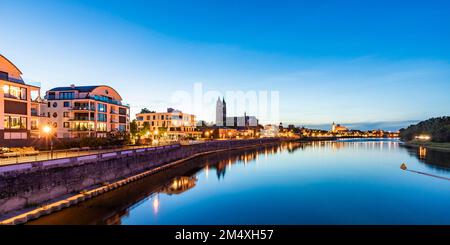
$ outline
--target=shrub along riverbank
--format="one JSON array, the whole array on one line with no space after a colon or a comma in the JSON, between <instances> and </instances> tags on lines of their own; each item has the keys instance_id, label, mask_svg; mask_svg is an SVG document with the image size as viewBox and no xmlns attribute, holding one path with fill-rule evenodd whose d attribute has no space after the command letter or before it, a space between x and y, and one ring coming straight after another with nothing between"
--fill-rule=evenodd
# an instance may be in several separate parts
<instances>
[{"instance_id":1,"label":"shrub along riverbank","mask_svg":"<svg viewBox=\"0 0 450 245\"><path fill-rule=\"evenodd\" d=\"M423 146L432 149L447 151L450 151L450 116L443 116L445 117L432 118L410 126L405 129L400 129L400 137L403 142L407 145L415 147ZM415 138L420 136L428 136L431 138L428 140L420 140Z\"/></svg>"}]
</instances>

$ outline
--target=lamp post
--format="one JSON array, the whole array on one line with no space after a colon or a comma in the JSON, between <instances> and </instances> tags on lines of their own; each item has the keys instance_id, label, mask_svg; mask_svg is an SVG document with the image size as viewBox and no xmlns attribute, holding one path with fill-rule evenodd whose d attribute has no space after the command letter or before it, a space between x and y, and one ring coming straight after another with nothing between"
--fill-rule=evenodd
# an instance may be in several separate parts
<instances>
[{"instance_id":1,"label":"lamp post","mask_svg":"<svg viewBox=\"0 0 450 245\"><path fill-rule=\"evenodd\" d=\"M50 140L50 156L52 160L53 158L53 144L52 133L52 129L49 125L45 125L43 129L43 132L46 134L47 140Z\"/></svg>"},{"instance_id":2,"label":"lamp post","mask_svg":"<svg viewBox=\"0 0 450 245\"><path fill-rule=\"evenodd\" d=\"M147 145L151 144L150 143L150 131L148 131L146 132L147 140Z\"/></svg>"},{"instance_id":3,"label":"lamp post","mask_svg":"<svg viewBox=\"0 0 450 245\"><path fill-rule=\"evenodd\" d=\"M159 140L157 136L158 136L159 132L156 128L154 131L154 138L157 142L157 145L159 145Z\"/></svg>"}]
</instances>

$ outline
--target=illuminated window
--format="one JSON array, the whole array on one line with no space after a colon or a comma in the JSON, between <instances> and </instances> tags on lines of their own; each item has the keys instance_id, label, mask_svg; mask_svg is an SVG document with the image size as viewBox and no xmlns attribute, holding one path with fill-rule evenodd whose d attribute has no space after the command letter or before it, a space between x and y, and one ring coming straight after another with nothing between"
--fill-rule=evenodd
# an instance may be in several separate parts
<instances>
[{"instance_id":1,"label":"illuminated window","mask_svg":"<svg viewBox=\"0 0 450 245\"><path fill-rule=\"evenodd\" d=\"M12 116L5 116L4 121L4 128L9 129L26 129L27 127L27 119L26 117Z\"/></svg>"},{"instance_id":2,"label":"illuminated window","mask_svg":"<svg viewBox=\"0 0 450 245\"><path fill-rule=\"evenodd\" d=\"M3 90L5 97L10 98L24 100L28 99L27 98L27 89L9 85L4 85L3 88Z\"/></svg>"}]
</instances>

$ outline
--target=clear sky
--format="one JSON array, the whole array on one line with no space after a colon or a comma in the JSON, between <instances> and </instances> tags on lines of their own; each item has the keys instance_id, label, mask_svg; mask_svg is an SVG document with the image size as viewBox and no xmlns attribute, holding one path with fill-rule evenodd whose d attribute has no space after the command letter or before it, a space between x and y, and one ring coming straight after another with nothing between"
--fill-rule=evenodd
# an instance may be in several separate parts
<instances>
[{"instance_id":1,"label":"clear sky","mask_svg":"<svg viewBox=\"0 0 450 245\"><path fill-rule=\"evenodd\" d=\"M193 91L193 83L202 83L204 90L216 90L224 93L229 90L280 91L280 119L285 123L308 125L327 125L334 121L362 128L377 125L387 128L398 127L415 120L450 114L450 1L356 1L306 1L178 0L143 1L49 0L32 1L22 0L0 0L0 28L3 34L0 40L0 53L7 57L21 69L27 81L40 82L43 91L56 86L106 84L116 88L135 113L143 107L160 111L171 106L171 97L175 90ZM200 115L200 119L214 121L214 115Z\"/></svg>"}]
</instances>

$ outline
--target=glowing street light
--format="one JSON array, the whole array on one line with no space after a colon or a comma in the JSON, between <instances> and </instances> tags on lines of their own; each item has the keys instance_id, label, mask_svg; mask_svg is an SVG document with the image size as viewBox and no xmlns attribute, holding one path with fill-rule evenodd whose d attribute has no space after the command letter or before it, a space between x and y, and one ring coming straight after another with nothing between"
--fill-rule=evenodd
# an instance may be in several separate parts
<instances>
[{"instance_id":1,"label":"glowing street light","mask_svg":"<svg viewBox=\"0 0 450 245\"><path fill-rule=\"evenodd\" d=\"M50 139L50 149L51 159L53 159L53 144L52 133L52 129L49 125L45 125L42 130L43 130L43 131L46 135L47 139Z\"/></svg>"},{"instance_id":2,"label":"glowing street light","mask_svg":"<svg viewBox=\"0 0 450 245\"><path fill-rule=\"evenodd\" d=\"M422 141L429 141L431 138L431 136L427 135L418 135L420 136L416 136L415 138Z\"/></svg>"}]
</instances>

